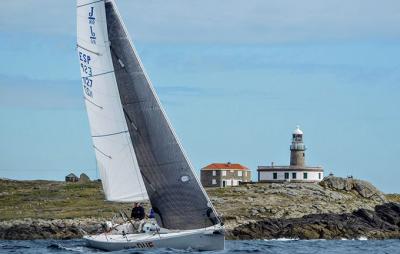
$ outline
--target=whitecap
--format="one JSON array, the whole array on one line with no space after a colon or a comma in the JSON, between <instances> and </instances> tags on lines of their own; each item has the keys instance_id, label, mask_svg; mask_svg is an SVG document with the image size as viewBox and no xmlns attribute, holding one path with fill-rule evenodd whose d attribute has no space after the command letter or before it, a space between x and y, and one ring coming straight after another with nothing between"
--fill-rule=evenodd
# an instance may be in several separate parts
<instances>
[{"instance_id":1,"label":"whitecap","mask_svg":"<svg viewBox=\"0 0 400 254\"><path fill-rule=\"evenodd\" d=\"M298 238L280 238L276 239L264 239L264 241L297 241L301 239Z\"/></svg>"}]
</instances>

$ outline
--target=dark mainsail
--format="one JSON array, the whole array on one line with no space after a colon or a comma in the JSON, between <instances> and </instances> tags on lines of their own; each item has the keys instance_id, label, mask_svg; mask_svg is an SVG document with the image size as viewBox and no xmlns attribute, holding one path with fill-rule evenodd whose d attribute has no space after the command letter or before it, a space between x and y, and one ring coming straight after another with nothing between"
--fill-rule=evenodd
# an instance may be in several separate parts
<instances>
[{"instance_id":1,"label":"dark mainsail","mask_svg":"<svg viewBox=\"0 0 400 254\"><path fill-rule=\"evenodd\" d=\"M106 11L107 27L113 64L123 110L138 163L151 204L156 214L157 220L160 226L170 229L194 229L207 227L220 223L209 200L199 183L169 123L154 91L148 80L137 55L120 20L118 12L111 2L106 2Z\"/></svg>"}]
</instances>

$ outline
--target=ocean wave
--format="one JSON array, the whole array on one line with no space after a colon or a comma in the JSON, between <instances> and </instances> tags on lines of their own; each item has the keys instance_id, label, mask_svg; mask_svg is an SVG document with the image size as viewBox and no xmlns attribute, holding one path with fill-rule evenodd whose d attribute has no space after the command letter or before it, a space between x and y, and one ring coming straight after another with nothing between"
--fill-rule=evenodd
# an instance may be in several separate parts
<instances>
[{"instance_id":1,"label":"ocean wave","mask_svg":"<svg viewBox=\"0 0 400 254\"><path fill-rule=\"evenodd\" d=\"M17 245L4 244L0 244L0 249L5 250L14 250L23 249L27 249L31 248L29 246Z\"/></svg>"},{"instance_id":2,"label":"ocean wave","mask_svg":"<svg viewBox=\"0 0 400 254\"><path fill-rule=\"evenodd\" d=\"M264 239L264 241L297 241L301 239L298 238L279 238L275 239Z\"/></svg>"},{"instance_id":3,"label":"ocean wave","mask_svg":"<svg viewBox=\"0 0 400 254\"><path fill-rule=\"evenodd\" d=\"M60 251L66 251L82 253L86 252L85 247L81 246L68 247L57 243L53 243L49 245L48 244L47 249L49 249L55 251L59 250Z\"/></svg>"}]
</instances>

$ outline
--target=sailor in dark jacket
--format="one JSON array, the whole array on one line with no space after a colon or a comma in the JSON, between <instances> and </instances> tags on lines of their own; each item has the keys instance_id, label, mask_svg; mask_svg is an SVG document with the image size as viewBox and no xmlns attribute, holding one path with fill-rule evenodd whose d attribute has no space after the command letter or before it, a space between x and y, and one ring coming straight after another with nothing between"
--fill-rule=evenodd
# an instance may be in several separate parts
<instances>
[{"instance_id":1,"label":"sailor in dark jacket","mask_svg":"<svg viewBox=\"0 0 400 254\"><path fill-rule=\"evenodd\" d=\"M145 217L145 213L144 209L140 204L135 202L134 205L134 206L131 213L131 218L133 218L135 220L143 220Z\"/></svg>"}]
</instances>

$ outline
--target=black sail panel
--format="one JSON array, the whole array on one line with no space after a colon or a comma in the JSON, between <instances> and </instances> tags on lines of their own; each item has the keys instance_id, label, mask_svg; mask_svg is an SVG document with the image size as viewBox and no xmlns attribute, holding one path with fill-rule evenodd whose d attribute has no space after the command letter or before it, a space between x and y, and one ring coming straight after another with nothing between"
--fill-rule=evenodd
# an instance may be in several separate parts
<instances>
[{"instance_id":1,"label":"black sail panel","mask_svg":"<svg viewBox=\"0 0 400 254\"><path fill-rule=\"evenodd\" d=\"M156 214L156 218L161 227L172 229L192 229L208 227L220 222L215 215L214 210L193 171L160 105L159 101L146 76L136 53L131 45L127 34L119 18L117 11L111 2L107 2L106 9L107 27L116 79L124 112L138 163L151 204Z\"/></svg>"}]
</instances>

